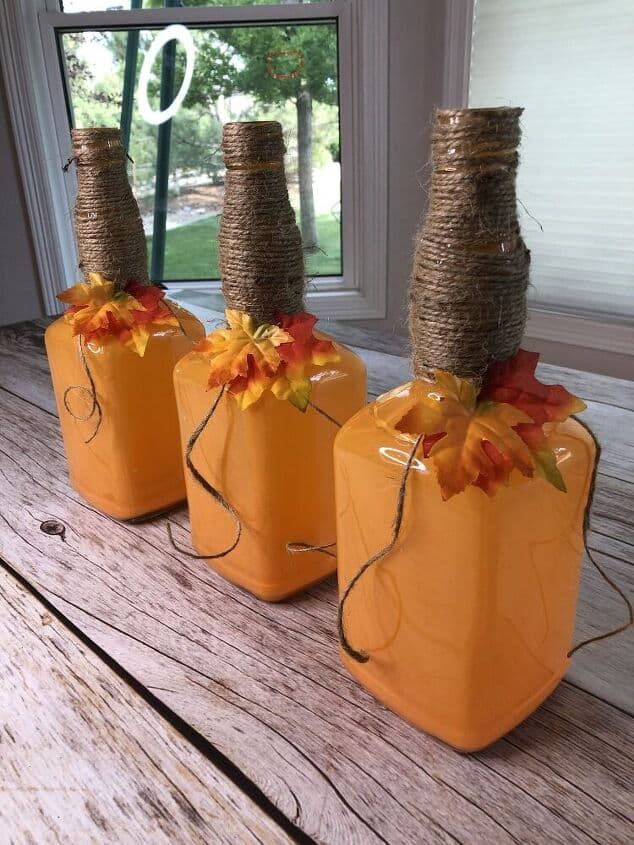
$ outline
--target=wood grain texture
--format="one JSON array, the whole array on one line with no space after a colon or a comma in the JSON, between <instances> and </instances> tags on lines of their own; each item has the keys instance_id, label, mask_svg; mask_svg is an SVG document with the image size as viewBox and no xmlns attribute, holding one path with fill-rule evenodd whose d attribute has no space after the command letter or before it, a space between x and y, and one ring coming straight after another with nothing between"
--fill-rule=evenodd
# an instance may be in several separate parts
<instances>
[{"instance_id":1,"label":"wood grain texture","mask_svg":"<svg viewBox=\"0 0 634 845\"><path fill-rule=\"evenodd\" d=\"M586 650L584 670L573 681L587 689L595 682L602 699L565 682L531 719L487 751L467 758L419 732L377 703L349 677L338 661L335 630L336 594L332 580L283 605L267 606L225 582L202 563L186 559L167 547L164 519L138 526L117 524L91 509L68 488L56 418L38 408L34 390L29 404L0 390L0 553L69 618L144 685L231 759L285 814L319 843L417 842L626 843L634 836L628 784L632 782L632 719L607 701L632 705L631 639L610 640ZM585 567L580 608L580 636L595 621L609 627L621 611ZM618 467L624 484L634 480L627 467L627 435L612 431L608 468ZM612 538L596 533L592 540L609 569L630 582L634 571L612 555ZM39 521L55 516L67 525L66 541L40 533ZM186 542L187 515L182 510L173 515L179 540ZM602 502L604 522L611 496L619 496L619 488L608 489ZM632 416L606 418L631 424Z\"/></svg>"},{"instance_id":2,"label":"wood grain texture","mask_svg":"<svg viewBox=\"0 0 634 845\"><path fill-rule=\"evenodd\" d=\"M0 839L4 843L131 843L270 843L291 842L281 829L162 718L6 571L0 567Z\"/></svg>"}]
</instances>

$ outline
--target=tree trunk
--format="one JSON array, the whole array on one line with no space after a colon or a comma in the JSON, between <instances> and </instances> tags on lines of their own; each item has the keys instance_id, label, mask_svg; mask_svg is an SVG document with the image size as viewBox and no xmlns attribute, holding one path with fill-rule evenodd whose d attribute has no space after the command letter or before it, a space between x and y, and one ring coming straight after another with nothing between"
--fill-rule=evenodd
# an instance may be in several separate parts
<instances>
[{"instance_id":1,"label":"tree trunk","mask_svg":"<svg viewBox=\"0 0 634 845\"><path fill-rule=\"evenodd\" d=\"M310 251L318 248L318 237L315 214L313 190L312 137L312 96L309 90L302 90L296 99L297 117L298 151L298 171L300 206L300 225L304 249Z\"/></svg>"}]
</instances>

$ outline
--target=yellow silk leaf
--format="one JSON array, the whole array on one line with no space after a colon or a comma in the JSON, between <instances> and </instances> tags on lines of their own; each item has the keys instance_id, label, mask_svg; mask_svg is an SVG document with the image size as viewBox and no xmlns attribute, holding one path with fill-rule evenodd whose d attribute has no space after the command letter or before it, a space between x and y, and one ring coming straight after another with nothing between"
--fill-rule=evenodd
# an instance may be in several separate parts
<instances>
[{"instance_id":1,"label":"yellow silk leaf","mask_svg":"<svg viewBox=\"0 0 634 845\"><path fill-rule=\"evenodd\" d=\"M238 377L246 378L249 374L251 381L255 375L257 380L270 378L280 366L280 358L276 347L292 341L292 337L278 326L267 324L258 326L253 318L239 311L228 309L226 313L228 328L219 329L213 332L197 346L197 350L207 357L210 363L209 382L210 387L228 383ZM263 387L256 398L262 393Z\"/></svg>"},{"instance_id":2,"label":"yellow silk leaf","mask_svg":"<svg viewBox=\"0 0 634 845\"><path fill-rule=\"evenodd\" d=\"M415 434L434 435L447 430L447 420L456 415L462 415L475 406L477 393L472 383L444 371L436 370L434 382L416 381L416 403L398 425L399 430Z\"/></svg>"},{"instance_id":3,"label":"yellow silk leaf","mask_svg":"<svg viewBox=\"0 0 634 845\"><path fill-rule=\"evenodd\" d=\"M297 408L304 412L308 406L309 398L311 390L311 382L310 377L301 372L297 372L292 375L288 371L285 375L281 375L275 378L271 385L271 391L278 399L283 400L287 399Z\"/></svg>"}]
</instances>

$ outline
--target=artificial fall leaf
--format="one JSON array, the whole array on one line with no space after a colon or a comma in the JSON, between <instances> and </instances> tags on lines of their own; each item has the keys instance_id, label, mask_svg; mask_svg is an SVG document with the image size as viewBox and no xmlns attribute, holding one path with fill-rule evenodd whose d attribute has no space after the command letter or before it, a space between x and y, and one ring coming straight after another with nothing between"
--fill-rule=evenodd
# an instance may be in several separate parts
<instances>
[{"instance_id":1,"label":"artificial fall leaf","mask_svg":"<svg viewBox=\"0 0 634 845\"><path fill-rule=\"evenodd\" d=\"M469 485L477 482L489 493L493 493L501 483L506 483L512 469L518 469L524 476L531 477L534 471L531 454L527 446L514 430L514 426L530 420L525 413L509 405L490 402L475 403L475 396L472 401L456 409L445 421L446 435L435 443L430 450L442 495L445 500L462 491Z\"/></svg>"},{"instance_id":2,"label":"artificial fall leaf","mask_svg":"<svg viewBox=\"0 0 634 845\"><path fill-rule=\"evenodd\" d=\"M279 320L281 327L292 337L292 342L281 345L278 349L282 364L270 389L278 399L287 399L301 411L305 411L308 406L311 388L309 369L312 365L320 367L339 360L339 354L331 341L316 338L312 332L318 319L311 314L302 313L291 315L280 315Z\"/></svg>"},{"instance_id":3,"label":"artificial fall leaf","mask_svg":"<svg viewBox=\"0 0 634 845\"><path fill-rule=\"evenodd\" d=\"M210 366L208 384L209 388L226 384L234 396L241 397L239 403L241 407L247 407L258 399L270 384L281 363L281 359L278 350L281 345L292 341L292 336L278 326L270 324L258 325L252 317L237 310L226 309L228 327L216 330L199 342L195 348L209 360Z\"/></svg>"},{"instance_id":4,"label":"artificial fall leaf","mask_svg":"<svg viewBox=\"0 0 634 845\"><path fill-rule=\"evenodd\" d=\"M561 422L573 414L583 411L586 407L584 402L570 393L562 385L544 385L536 379L535 372L539 358L539 354L520 349L514 356L506 361L493 363L489 368L480 395L480 399L510 404L526 413L536 424L541 425L547 422Z\"/></svg>"},{"instance_id":5,"label":"artificial fall leaf","mask_svg":"<svg viewBox=\"0 0 634 845\"><path fill-rule=\"evenodd\" d=\"M267 388L271 387L271 377L267 375L263 375L256 367L253 357L249 355L246 375L234 378L228 385L228 390L234 397L239 407L243 410L256 402L262 395Z\"/></svg>"},{"instance_id":6,"label":"artificial fall leaf","mask_svg":"<svg viewBox=\"0 0 634 845\"><path fill-rule=\"evenodd\" d=\"M416 380L413 384L412 390L416 399L415 403L405 416L400 420L397 426L398 430L414 434L425 433L423 453L427 458L434 443L441 438L446 430L446 422L449 417L462 414L465 408L473 408L476 400L476 389L472 383L441 370L436 370L433 381Z\"/></svg>"},{"instance_id":7,"label":"artificial fall leaf","mask_svg":"<svg viewBox=\"0 0 634 845\"><path fill-rule=\"evenodd\" d=\"M325 364L338 361L340 357L334 345L330 340L318 339L313 332L317 319L314 315L306 313L300 313L291 315L279 315L279 325L292 337L292 342L284 345L279 350L280 356L289 368L299 368L311 363L317 366L324 366Z\"/></svg>"},{"instance_id":8,"label":"artificial fall leaf","mask_svg":"<svg viewBox=\"0 0 634 845\"><path fill-rule=\"evenodd\" d=\"M86 342L103 342L113 337L143 356L154 329L159 326L179 326L178 320L163 302L164 292L156 286L131 283L122 289L98 273L90 273L88 283L80 283L59 294L58 298L70 306L63 315L72 327L74 335L81 335Z\"/></svg>"},{"instance_id":9,"label":"artificial fall leaf","mask_svg":"<svg viewBox=\"0 0 634 845\"><path fill-rule=\"evenodd\" d=\"M543 429L544 424L564 421L570 414L584 410L585 404L559 385L543 385L534 376L539 355L521 350L511 360L492 365L485 378L482 390L478 394L473 383L442 371L437 371L433 382L416 381L411 390L416 401L396 426L399 430L415 434L424 433L423 455L431 460L436 471L442 496L447 499L471 485L477 486L490 496L501 486L508 484L513 471L517 470L526 477L538 475L563 492L567 490L555 454L548 444L548 438Z\"/></svg>"},{"instance_id":10,"label":"artificial fall leaf","mask_svg":"<svg viewBox=\"0 0 634 845\"><path fill-rule=\"evenodd\" d=\"M216 330L195 348L210 360L209 388L225 384L242 409L254 404L268 388L278 399L288 400L302 411L307 408L311 387L309 367L322 365L340 359L332 342L316 338L312 332L317 319L309 314L279 315L277 324L257 324L253 318L239 311L226 310L228 328Z\"/></svg>"}]
</instances>

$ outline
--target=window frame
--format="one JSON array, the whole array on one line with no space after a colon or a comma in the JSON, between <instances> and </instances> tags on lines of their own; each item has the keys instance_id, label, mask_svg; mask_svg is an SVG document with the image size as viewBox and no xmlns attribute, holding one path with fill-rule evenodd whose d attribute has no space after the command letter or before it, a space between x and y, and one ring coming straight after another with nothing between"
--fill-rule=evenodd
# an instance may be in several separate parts
<instances>
[{"instance_id":1,"label":"window frame","mask_svg":"<svg viewBox=\"0 0 634 845\"><path fill-rule=\"evenodd\" d=\"M387 174L388 8L384 0L334 0L305 4L144 9L77 13L60 12L58 0L32 0L27 4L8 4L0 12L0 60L5 77L10 116L12 122L46 311L51 314L60 312L56 294L80 278L71 220L76 184L74 172L62 173L62 165L70 155L70 139L59 51L58 33L88 29L160 28L175 23L203 26L333 20L338 26L342 189L342 277L318 277L310 281L307 297L309 309L320 316L341 319L369 319L386 317L387 285ZM220 291L219 280L168 282L167 288L182 291L191 286L211 292Z\"/></svg>"}]
</instances>

